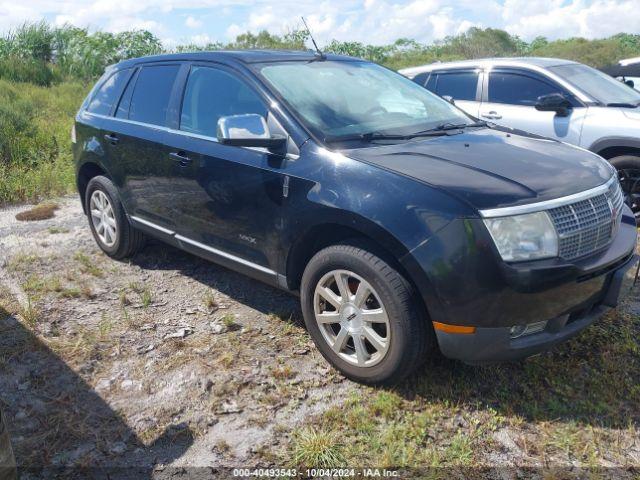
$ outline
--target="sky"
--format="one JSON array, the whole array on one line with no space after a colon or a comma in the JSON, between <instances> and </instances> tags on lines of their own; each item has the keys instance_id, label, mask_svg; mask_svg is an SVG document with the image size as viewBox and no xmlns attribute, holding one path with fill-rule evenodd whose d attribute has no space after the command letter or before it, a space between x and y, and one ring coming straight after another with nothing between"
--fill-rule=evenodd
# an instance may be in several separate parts
<instances>
[{"instance_id":1,"label":"sky","mask_svg":"<svg viewBox=\"0 0 640 480\"><path fill-rule=\"evenodd\" d=\"M410 38L426 43L466 31L470 26L501 28L526 40L542 35L552 39L580 36L588 38L606 37L619 32L640 33L640 0L459 0L455 1L431 0L118 0L0 0L0 32L5 32L27 21L46 20L58 25L67 23L96 30L115 32L134 29L147 29L160 38L167 47L188 43L204 44L215 41L227 42L245 31L257 32L264 29L279 34L302 27L300 16L304 15L318 43L324 44L334 39L375 44L389 43L399 38Z\"/></svg>"}]
</instances>

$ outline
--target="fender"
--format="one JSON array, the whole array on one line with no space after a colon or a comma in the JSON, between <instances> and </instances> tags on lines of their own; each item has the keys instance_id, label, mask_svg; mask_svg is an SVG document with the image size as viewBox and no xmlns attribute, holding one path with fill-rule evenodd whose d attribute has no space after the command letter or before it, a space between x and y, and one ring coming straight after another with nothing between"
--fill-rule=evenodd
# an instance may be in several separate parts
<instances>
[{"instance_id":1,"label":"fender","mask_svg":"<svg viewBox=\"0 0 640 480\"><path fill-rule=\"evenodd\" d=\"M595 153L599 152L607 148L616 147L624 147L635 148L640 149L640 138L628 137L603 137L592 144L588 149L589 150Z\"/></svg>"}]
</instances>

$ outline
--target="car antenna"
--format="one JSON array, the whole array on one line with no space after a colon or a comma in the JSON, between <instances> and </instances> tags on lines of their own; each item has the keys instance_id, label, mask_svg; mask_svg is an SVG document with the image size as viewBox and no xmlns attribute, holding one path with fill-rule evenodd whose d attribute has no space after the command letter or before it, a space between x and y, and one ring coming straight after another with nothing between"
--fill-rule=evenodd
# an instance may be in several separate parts
<instances>
[{"instance_id":1,"label":"car antenna","mask_svg":"<svg viewBox=\"0 0 640 480\"><path fill-rule=\"evenodd\" d=\"M315 48L316 52L320 59L324 60L326 59L326 55L320 50L311 32L303 16L301 16L301 18L309 36L310 37Z\"/></svg>"}]
</instances>

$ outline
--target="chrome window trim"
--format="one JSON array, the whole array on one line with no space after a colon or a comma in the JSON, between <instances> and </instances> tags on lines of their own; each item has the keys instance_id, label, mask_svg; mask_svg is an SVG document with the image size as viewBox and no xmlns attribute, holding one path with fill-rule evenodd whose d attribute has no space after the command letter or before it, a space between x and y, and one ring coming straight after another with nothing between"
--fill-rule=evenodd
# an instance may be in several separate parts
<instances>
[{"instance_id":1,"label":"chrome window trim","mask_svg":"<svg viewBox=\"0 0 640 480\"><path fill-rule=\"evenodd\" d=\"M176 240L190 244L199 248L210 252L227 259L267 274L276 276L277 272L261 265L255 263L221 250L211 247L207 245L175 233L174 231L165 228L145 219L135 216L130 216L129 218L141 224L159 231L166 234L173 236Z\"/></svg>"},{"instance_id":2,"label":"chrome window trim","mask_svg":"<svg viewBox=\"0 0 640 480\"><path fill-rule=\"evenodd\" d=\"M119 122L146 127L165 132L184 136L209 141L215 143L220 143L216 137L208 136L162 126L121 118L89 112L85 109L82 113L82 115L110 120L114 120ZM267 149L260 147L236 147L263 153L267 153ZM295 160L299 159L299 155L287 153L284 157L291 160Z\"/></svg>"},{"instance_id":3,"label":"chrome window trim","mask_svg":"<svg viewBox=\"0 0 640 480\"><path fill-rule=\"evenodd\" d=\"M606 193L613 182L618 181L617 175L613 175L607 182L594 188L574 194L546 201L510 207L506 207L491 209L480 210L479 212L482 218L493 218L502 217L532 213L549 210L553 208L564 206L602 194Z\"/></svg>"}]
</instances>

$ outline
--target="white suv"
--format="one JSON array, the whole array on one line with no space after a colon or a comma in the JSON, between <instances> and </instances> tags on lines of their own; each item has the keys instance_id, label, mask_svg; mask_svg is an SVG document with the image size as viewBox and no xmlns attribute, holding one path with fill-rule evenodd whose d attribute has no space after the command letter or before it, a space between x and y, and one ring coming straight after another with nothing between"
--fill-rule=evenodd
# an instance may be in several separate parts
<instances>
[{"instance_id":1,"label":"white suv","mask_svg":"<svg viewBox=\"0 0 640 480\"><path fill-rule=\"evenodd\" d=\"M440 96L454 100L455 104L474 117L512 128L526 131L555 139L585 148L606 158L618 169L626 201L638 218L640 214L640 92L591 67L567 60L543 58L497 58L434 64L405 69L399 72Z\"/></svg>"}]
</instances>

